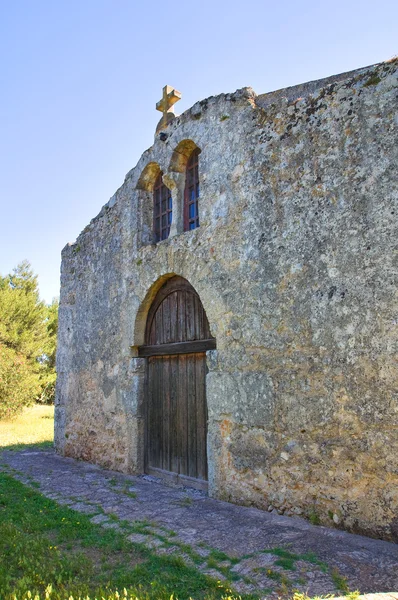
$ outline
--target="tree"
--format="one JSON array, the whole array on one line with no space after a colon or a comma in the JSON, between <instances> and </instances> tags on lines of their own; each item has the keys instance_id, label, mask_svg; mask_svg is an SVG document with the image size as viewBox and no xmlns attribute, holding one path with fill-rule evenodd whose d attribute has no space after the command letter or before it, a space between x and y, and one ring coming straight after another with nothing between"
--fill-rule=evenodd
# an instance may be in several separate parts
<instances>
[{"instance_id":1,"label":"tree","mask_svg":"<svg viewBox=\"0 0 398 600\"><path fill-rule=\"evenodd\" d=\"M23 355L16 352L12 349L0 342L0 418L10 418L19 412L25 406L31 404L40 392L40 385L37 377Z\"/></svg>"},{"instance_id":2,"label":"tree","mask_svg":"<svg viewBox=\"0 0 398 600\"><path fill-rule=\"evenodd\" d=\"M49 307L40 300L37 279L28 261L24 261L15 268L11 274L0 278L0 418L9 417L36 400L47 402L53 400L55 383L55 350L57 326L57 314L58 304L55 300Z\"/></svg>"},{"instance_id":3,"label":"tree","mask_svg":"<svg viewBox=\"0 0 398 600\"><path fill-rule=\"evenodd\" d=\"M41 385L41 393L38 402L49 404L54 403L55 395L56 371L55 370L58 323L58 313L59 303L57 299L53 299L52 303L46 307L46 343L44 347L44 352L40 360L42 369L40 377Z\"/></svg>"}]
</instances>

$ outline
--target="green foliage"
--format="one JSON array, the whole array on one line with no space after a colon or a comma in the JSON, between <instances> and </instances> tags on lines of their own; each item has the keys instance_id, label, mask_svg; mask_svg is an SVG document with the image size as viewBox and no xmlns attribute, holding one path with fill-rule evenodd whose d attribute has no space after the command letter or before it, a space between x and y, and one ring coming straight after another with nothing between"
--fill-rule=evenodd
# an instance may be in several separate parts
<instances>
[{"instance_id":1,"label":"green foliage","mask_svg":"<svg viewBox=\"0 0 398 600\"><path fill-rule=\"evenodd\" d=\"M40 299L37 278L28 261L24 261L15 268L12 273L4 277L0 277L0 418L10 418L19 412L23 407L31 404L35 401L51 402L54 396L55 380L55 362L58 304L57 300L47 307Z\"/></svg>"},{"instance_id":2,"label":"green foliage","mask_svg":"<svg viewBox=\"0 0 398 600\"><path fill-rule=\"evenodd\" d=\"M91 600L98 600L97 597L85 595L83 599L81 596L64 595L59 593L58 590L51 585L48 585L45 591L42 595L34 593L34 594L30 591L17 596L14 594L10 600ZM127 590L125 587L120 593L118 590L101 592L101 600L150 600L154 597L150 593L138 592L138 596L135 590ZM222 600L241 600L241 596L230 595L222 596ZM173 593L167 600L179 600ZM206 596L204 600L212 598L214 597ZM307 596L305 600L310 600Z\"/></svg>"},{"instance_id":3,"label":"green foliage","mask_svg":"<svg viewBox=\"0 0 398 600\"><path fill-rule=\"evenodd\" d=\"M308 513L308 518L309 522L313 525L320 525L321 523L320 517L319 516L315 509L316 508L311 508Z\"/></svg>"},{"instance_id":4,"label":"green foliage","mask_svg":"<svg viewBox=\"0 0 398 600\"><path fill-rule=\"evenodd\" d=\"M361 595L359 591L352 591L354 592L349 592L345 594L345 600L358 600L358 599ZM292 600L311 600L311 598L306 594L305 593L295 592ZM320 596L315 596L312 600L321 600ZM327 598L329 597L328 595Z\"/></svg>"},{"instance_id":5,"label":"green foliage","mask_svg":"<svg viewBox=\"0 0 398 600\"><path fill-rule=\"evenodd\" d=\"M331 577L335 586L337 590L348 593L350 591L348 586L346 577L345 577L341 575L340 574L337 569L333 569L331 573Z\"/></svg>"},{"instance_id":6,"label":"green foliage","mask_svg":"<svg viewBox=\"0 0 398 600\"><path fill-rule=\"evenodd\" d=\"M366 87L376 85L381 81L380 77L375 73L374 74L370 76L368 80L365 82L364 87Z\"/></svg>"},{"instance_id":7,"label":"green foliage","mask_svg":"<svg viewBox=\"0 0 398 600\"><path fill-rule=\"evenodd\" d=\"M47 404L53 404L55 396L56 370L55 372L56 352L57 335L58 327L58 309L59 305L58 300L54 299L51 304L45 307L46 341L40 361L41 365L40 379L41 387L41 392L36 401Z\"/></svg>"},{"instance_id":8,"label":"green foliage","mask_svg":"<svg viewBox=\"0 0 398 600\"><path fill-rule=\"evenodd\" d=\"M32 370L25 356L19 353L0 342L0 418L10 418L19 412L22 407L33 402L35 397L40 393L40 387L38 379L36 375Z\"/></svg>"},{"instance_id":9,"label":"green foliage","mask_svg":"<svg viewBox=\"0 0 398 600\"><path fill-rule=\"evenodd\" d=\"M319 559L315 553L310 551L303 554L299 554L293 553L283 548L274 547L276 548L266 549L261 551L268 554L272 554L278 557L274 564L281 567L286 570L296 571L297 569L295 562L299 560L307 562L316 565L324 572L328 572L328 565Z\"/></svg>"},{"instance_id":10,"label":"green foliage","mask_svg":"<svg viewBox=\"0 0 398 600\"><path fill-rule=\"evenodd\" d=\"M281 566L283 569L287 570L291 570L295 571L296 569L295 563L295 559L291 558L280 558L275 561L275 565L277 566Z\"/></svg>"},{"instance_id":11,"label":"green foliage","mask_svg":"<svg viewBox=\"0 0 398 600\"><path fill-rule=\"evenodd\" d=\"M279 572L272 569L266 569L265 572L266 576L270 579L279 582L282 586L286 587L290 585L290 581L286 576L286 575L279 573Z\"/></svg>"},{"instance_id":12,"label":"green foliage","mask_svg":"<svg viewBox=\"0 0 398 600\"><path fill-rule=\"evenodd\" d=\"M319 566L322 571L326 573L328 570L328 565L324 562L320 560L314 552L310 551L309 551L298 557L302 560L306 561L315 565Z\"/></svg>"}]
</instances>

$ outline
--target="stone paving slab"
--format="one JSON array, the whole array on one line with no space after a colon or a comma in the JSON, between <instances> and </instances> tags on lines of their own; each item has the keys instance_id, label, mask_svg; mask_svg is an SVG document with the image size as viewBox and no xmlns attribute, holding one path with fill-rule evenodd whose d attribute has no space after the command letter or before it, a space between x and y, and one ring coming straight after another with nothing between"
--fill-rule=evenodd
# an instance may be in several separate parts
<instances>
[{"instance_id":1,"label":"stone paving slab","mask_svg":"<svg viewBox=\"0 0 398 600\"><path fill-rule=\"evenodd\" d=\"M201 571L232 582L232 587L240 593L257 592L261 597L273 598L285 591L295 589L313 595L338 595L340 582L345 581L351 591L357 590L366 595L366 600L375 600L375 594L384 600L398 600L398 545L319 526L313 526L303 519L280 516L249 507L238 506L210 498L196 490L163 484L152 477L135 477L104 470L94 465L58 456L51 450L40 451L26 450L22 451L4 451L1 456L2 469L10 471L18 478L28 484L39 483L41 493L78 511L93 515L91 521L105 527L116 527L133 542L144 544L155 552L180 556L188 563L195 564ZM283 560L282 549L295 556L292 570Z\"/></svg>"},{"instance_id":2,"label":"stone paving slab","mask_svg":"<svg viewBox=\"0 0 398 600\"><path fill-rule=\"evenodd\" d=\"M358 596L358 600L398 600L398 592L396 593L383 593L365 594ZM336 598L329 600L346 600L346 596L344 596Z\"/></svg>"}]
</instances>

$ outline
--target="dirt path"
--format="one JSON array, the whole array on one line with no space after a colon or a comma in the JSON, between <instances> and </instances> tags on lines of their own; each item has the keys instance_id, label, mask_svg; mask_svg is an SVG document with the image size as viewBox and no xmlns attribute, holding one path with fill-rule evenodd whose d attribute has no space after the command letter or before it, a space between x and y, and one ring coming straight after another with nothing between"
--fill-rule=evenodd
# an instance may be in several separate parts
<instances>
[{"instance_id":1,"label":"dirt path","mask_svg":"<svg viewBox=\"0 0 398 600\"><path fill-rule=\"evenodd\" d=\"M398 592L398 545L309 524L303 520L274 515L253 508L241 507L209 498L202 493L192 489L167 486L150 477L135 477L104 470L90 464L57 456L53 451L4 451L1 457L1 469L9 471L26 483L36 482L44 495L81 512L92 514L92 521L107 527L118 527L132 542L143 543L160 553L171 553L179 555L188 563L217 578L230 580L239 593L256 592L269 597L273 592L296 589L312 595L338 594L344 589L345 581L351 591L359 589L361 593Z\"/></svg>"}]
</instances>

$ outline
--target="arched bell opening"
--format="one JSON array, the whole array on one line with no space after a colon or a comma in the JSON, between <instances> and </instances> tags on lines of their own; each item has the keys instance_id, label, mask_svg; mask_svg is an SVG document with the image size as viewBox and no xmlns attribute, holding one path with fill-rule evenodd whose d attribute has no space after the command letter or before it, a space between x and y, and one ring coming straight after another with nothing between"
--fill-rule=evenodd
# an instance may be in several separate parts
<instances>
[{"instance_id":1,"label":"arched bell opening","mask_svg":"<svg viewBox=\"0 0 398 600\"><path fill-rule=\"evenodd\" d=\"M137 229L138 235L138 247L151 244L155 242L154 225L154 189L157 181L163 175L159 164L151 161L143 170L137 183L136 188L138 196L138 202L137 217L138 225Z\"/></svg>"}]
</instances>

